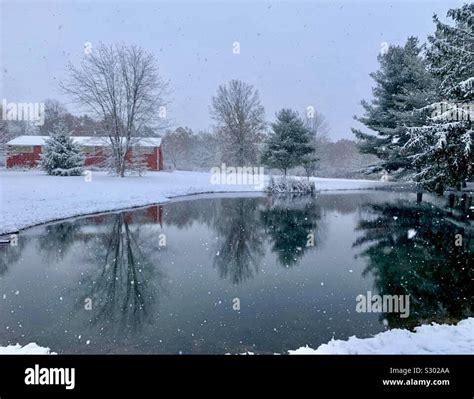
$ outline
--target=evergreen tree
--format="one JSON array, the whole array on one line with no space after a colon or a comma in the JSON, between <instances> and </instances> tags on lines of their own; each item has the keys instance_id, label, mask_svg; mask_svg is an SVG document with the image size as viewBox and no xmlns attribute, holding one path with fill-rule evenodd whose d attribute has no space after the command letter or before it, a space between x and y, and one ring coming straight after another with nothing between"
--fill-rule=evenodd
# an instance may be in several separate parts
<instances>
[{"instance_id":1,"label":"evergreen tree","mask_svg":"<svg viewBox=\"0 0 474 399\"><path fill-rule=\"evenodd\" d=\"M359 148L362 153L372 154L378 157L381 161L375 165L371 165L368 169L369 172L379 172L383 170L394 172L400 176L412 167L411 162L401 150L409 138L406 126L418 123L422 116L411 111L428 105L434 97L434 79L427 70L426 60L422 56L423 46L419 45L417 37L409 37L404 46L390 46L386 52L379 54L378 58L380 69L370 75L375 81L373 92L374 99L369 103L363 99L361 103L365 111L364 116L354 118L377 134L365 133L356 129L352 129L359 141Z\"/></svg>"},{"instance_id":2,"label":"evergreen tree","mask_svg":"<svg viewBox=\"0 0 474 399\"><path fill-rule=\"evenodd\" d=\"M435 35L429 37L430 47L427 52L427 57L431 71L439 82L437 102L432 103L429 107L431 114L422 125L416 125L408 130L410 137L405 146L405 153L409 155L418 170L412 176L422 187L440 194L448 187L459 187L473 177L474 163L474 134L472 125L474 92L474 4L471 3L448 11L447 16L453 20L453 25L445 24L439 21L438 16L433 16L436 27Z\"/></svg>"},{"instance_id":3,"label":"evergreen tree","mask_svg":"<svg viewBox=\"0 0 474 399\"><path fill-rule=\"evenodd\" d=\"M82 174L83 168L83 157L80 148L75 144L70 136L66 126L63 122L59 122L54 127L43 149L43 153L41 155L41 166L49 175L64 176L77 176Z\"/></svg>"},{"instance_id":4,"label":"evergreen tree","mask_svg":"<svg viewBox=\"0 0 474 399\"><path fill-rule=\"evenodd\" d=\"M290 168L301 165L308 160L311 154L314 154L315 150L311 142L310 133L303 120L299 117L298 113L290 109L283 109L277 113L277 121L271 125L273 130L269 135L265 143L261 158L264 165L281 170L285 176Z\"/></svg>"}]
</instances>

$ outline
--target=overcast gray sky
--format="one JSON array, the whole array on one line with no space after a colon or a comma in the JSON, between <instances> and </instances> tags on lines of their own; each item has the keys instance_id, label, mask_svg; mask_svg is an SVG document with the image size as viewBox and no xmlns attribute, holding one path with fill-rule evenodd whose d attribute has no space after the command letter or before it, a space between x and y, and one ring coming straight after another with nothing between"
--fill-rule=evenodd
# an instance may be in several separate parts
<instances>
[{"instance_id":1,"label":"overcast gray sky","mask_svg":"<svg viewBox=\"0 0 474 399\"><path fill-rule=\"evenodd\" d=\"M463 1L450 0L428 1L348 1L277 2L219 1L210 2L106 1L61 1L49 2L0 0L1 48L1 70L0 97L9 101L41 102L46 98L55 98L65 103L72 112L79 111L58 91L58 82L65 78L67 61L78 63L84 55L84 42L93 44L121 42L140 45L156 55L163 78L170 80L173 91L168 113L177 125L187 126L196 131L210 128L209 103L218 86L234 78L251 83L259 90L268 120L273 120L275 112L282 107L290 107L302 113L310 104L324 114L329 122L331 139L353 138L350 128L357 125L352 116L361 113L360 100L371 96L372 82L368 74L377 69L376 57L383 42L402 45L408 36L414 35L425 41L427 35L433 32L432 14L436 13L444 17L448 9L462 5ZM233 43L240 42L240 55L233 54Z\"/></svg>"}]
</instances>

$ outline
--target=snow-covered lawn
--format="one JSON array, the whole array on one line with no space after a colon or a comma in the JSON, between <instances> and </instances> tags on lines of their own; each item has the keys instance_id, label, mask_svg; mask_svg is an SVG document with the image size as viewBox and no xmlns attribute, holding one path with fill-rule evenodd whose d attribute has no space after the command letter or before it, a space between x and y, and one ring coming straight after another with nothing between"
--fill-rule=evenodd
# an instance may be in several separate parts
<instances>
[{"instance_id":1,"label":"snow-covered lawn","mask_svg":"<svg viewBox=\"0 0 474 399\"><path fill-rule=\"evenodd\" d=\"M315 350L305 346L293 351L289 351L290 354L474 354L474 318L469 318L461 321L457 325L435 324L416 327L414 332L402 329L395 329L380 333L370 338L360 339L353 336L346 341L342 340L331 340L329 343L321 345Z\"/></svg>"},{"instance_id":2,"label":"snow-covered lawn","mask_svg":"<svg viewBox=\"0 0 474 399\"><path fill-rule=\"evenodd\" d=\"M252 185L214 185L210 183L211 173L191 172L150 172L141 177L136 176L121 178L109 176L104 172L93 172L91 181L87 183L85 177L63 177L49 176L40 171L18 171L0 170L0 234L10 233L24 228L43 223L75 216L141 206L164 202L170 198L184 195L217 192L234 192L259 191ZM315 178L316 189L321 191L332 190L349 190L371 188L387 184L378 181L360 180Z\"/></svg>"}]
</instances>

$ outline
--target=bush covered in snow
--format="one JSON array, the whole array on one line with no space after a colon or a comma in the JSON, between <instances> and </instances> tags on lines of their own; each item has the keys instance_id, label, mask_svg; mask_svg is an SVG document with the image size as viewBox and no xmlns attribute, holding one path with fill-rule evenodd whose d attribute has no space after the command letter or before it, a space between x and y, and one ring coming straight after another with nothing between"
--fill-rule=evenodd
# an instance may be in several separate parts
<instances>
[{"instance_id":1,"label":"bush covered in snow","mask_svg":"<svg viewBox=\"0 0 474 399\"><path fill-rule=\"evenodd\" d=\"M315 194L315 185L313 181L305 180L301 180L293 178L284 178L276 180L272 177L269 182L268 186L266 187L265 191L271 193L286 193L309 194Z\"/></svg>"},{"instance_id":2,"label":"bush covered in snow","mask_svg":"<svg viewBox=\"0 0 474 399\"><path fill-rule=\"evenodd\" d=\"M46 141L43 152L41 155L41 166L49 175L62 176L78 176L82 174L84 160L79 146L73 142L68 132L65 124L61 123L55 125L53 132L50 134L50 138Z\"/></svg>"}]
</instances>

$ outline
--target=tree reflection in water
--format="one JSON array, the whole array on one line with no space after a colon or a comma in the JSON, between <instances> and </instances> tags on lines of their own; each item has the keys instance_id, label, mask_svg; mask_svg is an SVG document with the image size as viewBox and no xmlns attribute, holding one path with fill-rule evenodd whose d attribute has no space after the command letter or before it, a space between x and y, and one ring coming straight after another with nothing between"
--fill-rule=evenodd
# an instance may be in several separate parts
<instances>
[{"instance_id":1,"label":"tree reflection in water","mask_svg":"<svg viewBox=\"0 0 474 399\"><path fill-rule=\"evenodd\" d=\"M42 254L47 264L51 264L63 260L76 241L75 233L78 231L78 224L75 222L68 221L44 226L44 234L40 235L37 242L38 252ZM21 259L21 255L25 248L27 240L18 234L17 245L15 246L9 244L0 246L0 276L6 273L10 265L16 263Z\"/></svg>"},{"instance_id":2,"label":"tree reflection in water","mask_svg":"<svg viewBox=\"0 0 474 399\"><path fill-rule=\"evenodd\" d=\"M10 265L17 263L20 259L25 246L25 240L18 240L16 245L6 244L0 245L0 278L9 271Z\"/></svg>"},{"instance_id":3,"label":"tree reflection in water","mask_svg":"<svg viewBox=\"0 0 474 399\"><path fill-rule=\"evenodd\" d=\"M320 242L320 229L317 228L321 218L321 210L314 198L302 197L291 198L289 197L277 197L272 199L272 205L261 212L261 222L262 222L269 240L272 244L272 251L276 253L278 261L281 265L288 268L296 265L308 249L316 247ZM309 241L312 234L314 245Z\"/></svg>"},{"instance_id":4,"label":"tree reflection in water","mask_svg":"<svg viewBox=\"0 0 474 399\"><path fill-rule=\"evenodd\" d=\"M243 344L241 332L253 343L253 328L259 331L260 343L270 342L268 348L280 348L283 341L275 337L273 328L265 330L278 314L291 342L316 336L314 344L318 344L318 333L327 327L341 336L378 332L382 327L373 323L373 315L362 315L348 322L346 298L363 292L373 281L375 293L410 295L410 315L406 320L395 314L383 314L391 327L409 327L433 321L452 322L471 316L474 292L472 223L463 210L399 199L413 196L373 192L358 194L324 194L314 198L254 197L203 199L166 204L164 220L169 247L160 247L161 211L156 207L119 213L98 215L48 226L39 226L20 236L19 246L0 249L0 279L8 293L19 289L31 295L8 295L8 303L18 315L5 311L7 316L1 328L23 320L28 341L47 338L59 342L59 350L83 353L87 351L114 352L175 352L187 347L189 351L239 351ZM255 297L256 313L268 318L239 320L236 328L234 312L216 307L208 293L217 292L216 298L236 290ZM328 281L334 281L335 290L326 297L312 289L319 284L318 268L295 266L327 261ZM328 315L314 314L312 301L324 300L334 310L334 323L328 321ZM347 243L353 244L364 261L348 265ZM365 268L366 281L357 273L346 273L348 266ZM78 335L96 337L86 349ZM328 245L318 254L323 239L333 243L340 239L341 246ZM168 282L173 288L173 294L161 304ZM258 273L260 267L270 272L249 283ZM7 340L17 339L16 333L9 329ZM456 246L456 234L463 235L462 245ZM307 246L310 232L314 235L314 246ZM169 281L161 271L167 261ZM202 332L191 339L184 331ZM283 283L278 293L271 291L279 282ZM359 220L357 232L352 231L354 220ZM293 268L282 274L280 266ZM209 245L215 238L215 247L209 252ZM295 322L295 309L301 313ZM309 283L301 285L302 278Z\"/></svg>"},{"instance_id":5,"label":"tree reflection in water","mask_svg":"<svg viewBox=\"0 0 474 399\"><path fill-rule=\"evenodd\" d=\"M213 261L214 265L217 269L221 278L228 279L234 284L239 284L252 277L259 271L259 265L264 254L264 246L263 231L259 217L259 208L260 199L256 198L241 198L228 200L223 199L218 206L218 217L213 219L213 225L217 233L218 239L216 254Z\"/></svg>"},{"instance_id":6,"label":"tree reflection in water","mask_svg":"<svg viewBox=\"0 0 474 399\"><path fill-rule=\"evenodd\" d=\"M406 201L365 206L371 216L360 221L357 229L364 234L353 245L363 248L360 255L368 259L368 264L363 274L373 274L375 288L380 295L410 295L410 316L405 319L394 313L382 315L388 320L391 327L411 328L417 325L434 321L441 323L454 322L473 315L474 271L472 267L474 263L473 248L473 225L467 215L452 208L443 208L427 203L417 204ZM455 240L462 236L462 242Z\"/></svg>"},{"instance_id":7,"label":"tree reflection in water","mask_svg":"<svg viewBox=\"0 0 474 399\"><path fill-rule=\"evenodd\" d=\"M159 267L159 253L158 236L149 230L144 233L141 224L131 226L125 212L112 215L104 223L110 227L110 232L100 236L90 254L89 261L99 266L98 275L88 275L80 282L85 292L81 295L78 305L81 309L87 308L89 300L91 305L90 323L94 326L99 325L104 329L123 334L127 332L134 333L150 320L151 310L157 303L158 297L163 291L163 282L164 276Z\"/></svg>"},{"instance_id":8,"label":"tree reflection in water","mask_svg":"<svg viewBox=\"0 0 474 399\"><path fill-rule=\"evenodd\" d=\"M48 264L63 260L71 248L77 240L76 235L78 233L80 224L74 221L66 221L64 222L52 224L45 227L45 233L38 238L38 243L40 251Z\"/></svg>"},{"instance_id":9,"label":"tree reflection in water","mask_svg":"<svg viewBox=\"0 0 474 399\"><path fill-rule=\"evenodd\" d=\"M214 258L214 264L222 278L228 279L234 284L239 284L253 277L258 273L260 265L265 254L265 241L269 240L272 244L271 250L277 254L278 262L285 267L295 266L309 248L314 248L320 241L320 232L317 225L322 213L313 198L290 198L281 197L255 198L223 199L217 209L217 215L211 219L219 240ZM312 233L314 245L308 245Z\"/></svg>"}]
</instances>

